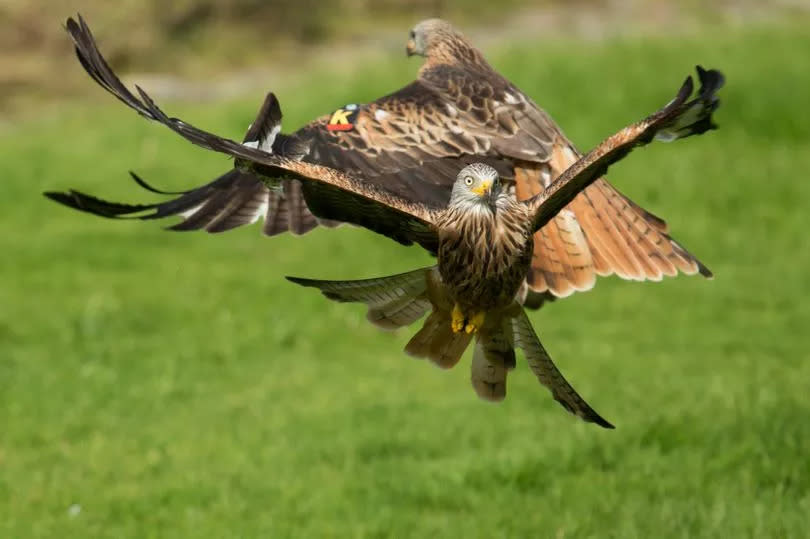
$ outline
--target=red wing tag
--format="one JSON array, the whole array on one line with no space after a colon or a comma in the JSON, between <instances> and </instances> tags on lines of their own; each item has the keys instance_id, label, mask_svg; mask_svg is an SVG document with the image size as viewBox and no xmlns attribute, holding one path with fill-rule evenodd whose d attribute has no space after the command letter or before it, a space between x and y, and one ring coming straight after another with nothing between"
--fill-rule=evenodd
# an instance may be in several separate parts
<instances>
[{"instance_id":1,"label":"red wing tag","mask_svg":"<svg viewBox=\"0 0 810 539\"><path fill-rule=\"evenodd\" d=\"M354 104L349 104L337 110L332 114L326 127L330 131L347 131L354 128L354 122L359 110L358 105Z\"/></svg>"}]
</instances>

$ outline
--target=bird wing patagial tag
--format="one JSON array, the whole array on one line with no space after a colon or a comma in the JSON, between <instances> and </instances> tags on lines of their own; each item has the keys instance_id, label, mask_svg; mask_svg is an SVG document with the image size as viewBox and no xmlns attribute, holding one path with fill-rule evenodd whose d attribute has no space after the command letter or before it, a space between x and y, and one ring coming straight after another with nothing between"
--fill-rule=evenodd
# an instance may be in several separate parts
<instances>
[{"instance_id":1,"label":"bird wing patagial tag","mask_svg":"<svg viewBox=\"0 0 810 539\"><path fill-rule=\"evenodd\" d=\"M337 110L332 114L326 127L330 131L347 131L353 129L354 125L354 121L358 112L358 105L354 104L349 104Z\"/></svg>"}]
</instances>

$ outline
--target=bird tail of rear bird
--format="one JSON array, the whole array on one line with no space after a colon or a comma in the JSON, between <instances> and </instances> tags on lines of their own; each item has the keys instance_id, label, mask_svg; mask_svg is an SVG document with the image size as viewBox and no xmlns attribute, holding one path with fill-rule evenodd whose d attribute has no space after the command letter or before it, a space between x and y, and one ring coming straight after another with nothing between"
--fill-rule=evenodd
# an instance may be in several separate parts
<instances>
[{"instance_id":1,"label":"bird tail of rear bird","mask_svg":"<svg viewBox=\"0 0 810 539\"><path fill-rule=\"evenodd\" d=\"M409 325L423 316L431 307L431 302L428 296L428 280L435 267L428 267L400 274L370 279L341 281L335 280L314 280L288 276L287 279L296 284L319 289L327 298L340 302L357 302L366 304L368 308L367 319L375 325L384 329L392 330Z\"/></svg>"}]
</instances>

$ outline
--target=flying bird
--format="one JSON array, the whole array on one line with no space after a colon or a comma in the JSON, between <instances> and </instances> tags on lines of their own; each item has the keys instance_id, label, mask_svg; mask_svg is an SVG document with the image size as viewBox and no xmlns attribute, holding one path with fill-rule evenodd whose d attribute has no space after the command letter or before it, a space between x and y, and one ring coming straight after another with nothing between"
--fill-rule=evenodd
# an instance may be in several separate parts
<instances>
[{"instance_id":1,"label":"flying bird","mask_svg":"<svg viewBox=\"0 0 810 539\"><path fill-rule=\"evenodd\" d=\"M291 134L269 131L261 141L263 150L287 157L342 170L395 193L442 205L448 202L454 178L460 168L473 162L484 162L497 170L505 188L523 201L541 192L582 156L551 118L524 93L492 68L480 52L459 32L442 19L430 19L418 24L410 31L406 54L424 57L417 79L394 93L365 104L350 104L320 117ZM657 280L680 273L711 276L711 271L671 237L666 223L626 198L603 178L599 178L534 235L534 251L527 277L527 305L538 306L545 300L591 289L597 277L613 274L632 280ZM156 193L181 195L168 202L138 205L108 203L77 191L60 201L66 205L106 217L152 219L180 216L183 220L169 228L176 230L204 230L217 233L264 218L263 233L272 235L287 231L301 235L319 224L335 226L340 218L324 219L315 208L320 202L307 197L299 180L283 179L279 190L271 190L256 175L236 167L205 186L179 193L168 193L155 189L133 173L136 183ZM255 119L243 142L258 145L260 118ZM82 33L82 20L67 26L75 42L92 37Z\"/></svg>"},{"instance_id":2,"label":"flying bird","mask_svg":"<svg viewBox=\"0 0 810 539\"><path fill-rule=\"evenodd\" d=\"M431 196L425 197L422 191L396 191L362 176L268 151L273 147L269 142L280 131L281 111L276 97L269 93L252 129L256 138L240 144L197 128L177 118L169 118L139 86L136 95L129 91L108 66L84 21L67 20L67 28L75 42L80 61L91 76L117 98L147 118L159 122L196 145L234 157L236 169L256 176L270 189L280 189L285 181L298 181L313 216L360 225L405 244L416 243L437 256L437 265L403 274L359 281L324 281L290 278L295 283L320 289L329 299L367 303L369 319L379 327L394 328L410 325L430 311L421 329L406 346L408 354L429 359L445 369L454 366L472 341L476 340L470 376L478 396L493 401L505 398L507 372L516 366L514 347L521 348L537 378L567 410L581 418L607 428L613 426L590 407L562 376L538 339L518 299L531 267L535 247L534 234L548 223L584 189L604 174L608 166L626 156L633 148L658 138L667 141L699 134L715 127L710 118L718 103L715 92L724 82L720 72L698 68L701 86L695 98L689 99L693 92L692 77L687 78L676 97L656 113L614 134L572 165L542 191L522 201L502 182L497 170L486 163L472 163L461 168L452 183L449 199L442 204L432 196L443 187L434 181ZM75 192L46 194L63 203L77 200ZM81 195L82 203L94 204L97 199ZM88 207L88 211L106 211L105 202L97 208Z\"/></svg>"}]
</instances>

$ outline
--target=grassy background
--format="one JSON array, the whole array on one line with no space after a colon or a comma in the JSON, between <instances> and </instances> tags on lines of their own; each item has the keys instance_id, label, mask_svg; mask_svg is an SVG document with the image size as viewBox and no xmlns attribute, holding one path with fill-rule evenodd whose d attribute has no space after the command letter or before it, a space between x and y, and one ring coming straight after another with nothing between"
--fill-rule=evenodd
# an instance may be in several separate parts
<instances>
[{"instance_id":1,"label":"grassy background","mask_svg":"<svg viewBox=\"0 0 810 539\"><path fill-rule=\"evenodd\" d=\"M810 201L810 127L806 120L810 66L807 20L748 28L710 28L688 35L592 42L538 41L489 52L494 65L545 106L582 148L666 102L695 62L724 69L729 80L716 134L640 151L611 171L612 182L642 205L669 219L675 235L715 271L715 281L683 277L652 285L602 279L594 291L556 303L531 316L544 342L574 386L618 429L607 432L567 416L520 362L504 404L479 402L468 385L468 359L449 373L407 358L401 351L411 331L386 334L365 323L362 307L334 304L282 280L283 274L352 279L401 271L429 262L428 256L358 229L320 230L301 238L262 239L256 226L219 235L164 233L157 224L107 222L58 207L38 195L42 190L71 187L125 200L148 200L124 176L130 166L164 188L196 185L230 166L225 159L187 145L167 131L143 121L98 89L94 103L78 103L0 135L0 225L0 537L317 537L321 536L784 537L804 537L810 508L810 420L808 337L806 210ZM346 102L369 100L410 80L416 64L399 61L353 67L278 88L287 130ZM227 135L241 136L264 92L257 90L250 100L213 106L167 105L167 111Z\"/></svg>"},{"instance_id":2,"label":"grassy background","mask_svg":"<svg viewBox=\"0 0 810 539\"><path fill-rule=\"evenodd\" d=\"M328 50L333 63L336 49L352 49L356 60L358 49L376 51L387 49L403 53L407 31L420 17L441 16L468 27L487 25L497 33L511 19L541 12L546 19L550 15L566 20L565 15L576 10L610 12L601 0L502 0L495 2L480 0L175 0L117 0L113 7L107 0L2 0L0 7L0 118L14 114L33 99L83 95L86 88L84 74L62 68L75 60L63 32L58 31L68 15L82 14L91 24L97 37L106 43L105 56L114 68L125 71L174 74L184 81L202 80L214 73L228 73L229 85L235 84L232 73L236 71L247 77L260 70L265 78L296 71L302 63L308 64ZM618 0L640 12L657 12L668 0L643 0L645 7L638 7L639 0ZM687 11L691 15L698 0L678 0L677 5L666 11ZM541 32L558 25L543 24ZM701 12L723 12L709 7Z\"/></svg>"}]
</instances>

